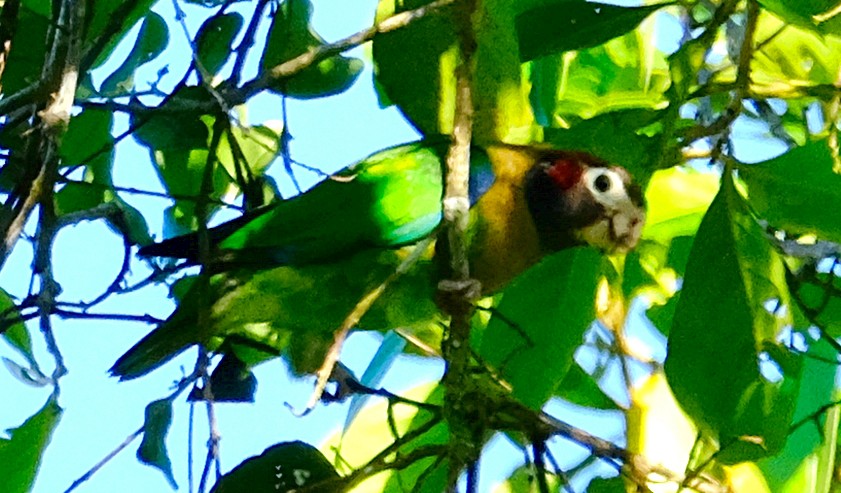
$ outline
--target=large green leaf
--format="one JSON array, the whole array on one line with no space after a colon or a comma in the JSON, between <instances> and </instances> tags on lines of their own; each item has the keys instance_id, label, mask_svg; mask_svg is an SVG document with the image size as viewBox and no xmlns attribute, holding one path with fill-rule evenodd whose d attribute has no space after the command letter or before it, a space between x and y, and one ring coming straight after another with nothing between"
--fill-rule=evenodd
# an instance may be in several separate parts
<instances>
[{"instance_id":1,"label":"large green leaf","mask_svg":"<svg viewBox=\"0 0 841 493\"><path fill-rule=\"evenodd\" d=\"M323 39L311 28L312 5L310 0L287 0L276 10L260 65L262 70L267 70L325 43ZM269 88L275 92L297 98L306 99L327 96L343 92L356 80L364 65L360 59L335 55L320 62L287 79L278 82Z\"/></svg>"},{"instance_id":2,"label":"large green leaf","mask_svg":"<svg viewBox=\"0 0 841 493\"><path fill-rule=\"evenodd\" d=\"M670 3L638 7L619 7L614 5L576 0L554 0L522 13L516 19L520 56L524 62L554 53L591 48L625 34L634 29L650 14Z\"/></svg>"},{"instance_id":3,"label":"large green leaf","mask_svg":"<svg viewBox=\"0 0 841 493\"><path fill-rule=\"evenodd\" d=\"M455 101L455 70L459 63L455 22L450 9L439 9L418 19L405 28L378 36L373 41L373 56L376 67L376 84L387 101L398 106L410 122L424 135L449 134L452 130ZM523 144L534 141L539 134L527 98L527 90L522 83L520 61L513 19L518 11L531 2L520 2L513 0L490 0L483 2L473 18L477 44L475 56L474 89L474 138L480 141L501 141ZM380 0L376 19L378 23L395 14L429 4L430 0Z\"/></svg>"},{"instance_id":4,"label":"large green leaf","mask_svg":"<svg viewBox=\"0 0 841 493\"><path fill-rule=\"evenodd\" d=\"M32 486L39 468L40 461L44 451L49 442L62 414L62 410L58 405L53 395L47 401L42 408L19 427L9 430L10 438L0 438L0 491L7 493L24 493L32 491Z\"/></svg>"},{"instance_id":5,"label":"large green leaf","mask_svg":"<svg viewBox=\"0 0 841 493\"><path fill-rule=\"evenodd\" d=\"M134 46L123 62L101 85L100 92L103 96L115 96L130 93L134 88L134 72L144 64L154 59L163 52L168 43L169 37L168 27L162 17L154 12L150 12L144 20Z\"/></svg>"},{"instance_id":6,"label":"large green leaf","mask_svg":"<svg viewBox=\"0 0 841 493\"><path fill-rule=\"evenodd\" d=\"M826 141L819 141L792 150L776 158L757 164L739 164L739 176L746 184L748 202L761 218L767 220L771 226L795 234L815 234L820 237L835 242L841 242L841 224L838 219L838 212L841 208L841 176L833 172L833 160Z\"/></svg>"},{"instance_id":7,"label":"large green leaf","mask_svg":"<svg viewBox=\"0 0 841 493\"><path fill-rule=\"evenodd\" d=\"M85 49L90 49L96 44L103 48L88 55L94 58L86 61L91 64L91 68L96 68L105 63L119 43L138 21L148 14L155 0L140 0L132 2L120 2L112 0L91 0L87 9L89 16L89 24L85 32L85 38L84 45Z\"/></svg>"},{"instance_id":8,"label":"large green leaf","mask_svg":"<svg viewBox=\"0 0 841 493\"><path fill-rule=\"evenodd\" d=\"M492 316L484 333L479 353L483 360L497 368L501 377L511 385L513 397L538 410L554 392L569 370L574 352L582 342L583 334L595 318L594 298L602 266L602 258L595 250L588 248L577 248L563 251L549 257L514 280L504 291L500 302L496 309L498 315Z\"/></svg>"},{"instance_id":9,"label":"large green leaf","mask_svg":"<svg viewBox=\"0 0 841 493\"><path fill-rule=\"evenodd\" d=\"M717 438L723 449L717 458L724 462L736 462L776 454L785 442L799 384L799 360L791 359L775 340L787 318L766 311L765 304L778 300L786 304L788 295L784 282L784 270L781 260L765 239L763 230L748 213L729 175L725 174L721 189L706 214L695 239L669 337L669 350L665 366L671 388L684 410L705 430ZM782 382L772 383L760 373L759 361L763 354L772 360L783 374Z\"/></svg>"},{"instance_id":10,"label":"large green leaf","mask_svg":"<svg viewBox=\"0 0 841 493\"><path fill-rule=\"evenodd\" d=\"M576 363L570 365L562 382L558 385L556 395L561 398L569 402L582 406L606 410L618 410L619 407L616 402L607 395L599 386L594 377L589 374Z\"/></svg>"}]
</instances>

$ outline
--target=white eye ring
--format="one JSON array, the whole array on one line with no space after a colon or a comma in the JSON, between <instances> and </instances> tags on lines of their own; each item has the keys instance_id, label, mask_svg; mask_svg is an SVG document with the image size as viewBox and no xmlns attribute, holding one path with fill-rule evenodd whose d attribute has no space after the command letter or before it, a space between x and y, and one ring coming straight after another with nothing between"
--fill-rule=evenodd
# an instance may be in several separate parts
<instances>
[{"instance_id":1,"label":"white eye ring","mask_svg":"<svg viewBox=\"0 0 841 493\"><path fill-rule=\"evenodd\" d=\"M611 169L603 168L590 168L585 171L583 175L584 181L586 186L598 202L608 207L614 208L628 196L623 182L619 174Z\"/></svg>"}]
</instances>

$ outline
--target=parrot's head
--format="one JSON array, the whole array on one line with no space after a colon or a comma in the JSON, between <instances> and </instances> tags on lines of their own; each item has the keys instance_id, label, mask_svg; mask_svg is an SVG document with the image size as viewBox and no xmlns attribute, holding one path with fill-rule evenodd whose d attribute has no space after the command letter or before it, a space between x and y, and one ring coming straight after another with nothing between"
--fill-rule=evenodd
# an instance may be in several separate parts
<instances>
[{"instance_id":1,"label":"parrot's head","mask_svg":"<svg viewBox=\"0 0 841 493\"><path fill-rule=\"evenodd\" d=\"M550 150L540 150L536 156L536 162L527 175L525 186L526 201L543 247L552 251L576 245L588 244L610 253L627 251L635 247L639 240L645 219L644 199L641 190L624 168L612 165L590 154L581 152Z\"/></svg>"}]
</instances>

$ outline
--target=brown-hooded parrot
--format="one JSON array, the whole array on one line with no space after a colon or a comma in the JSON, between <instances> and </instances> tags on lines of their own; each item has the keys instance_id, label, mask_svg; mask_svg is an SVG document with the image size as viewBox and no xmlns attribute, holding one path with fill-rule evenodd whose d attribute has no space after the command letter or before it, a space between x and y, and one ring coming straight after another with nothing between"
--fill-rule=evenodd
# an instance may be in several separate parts
<instances>
[{"instance_id":1,"label":"brown-hooded parrot","mask_svg":"<svg viewBox=\"0 0 841 493\"><path fill-rule=\"evenodd\" d=\"M312 371L319 366L335 330L364 294L387 278L418 241L434 233L442 218L443 158L447 146L422 141L385 150L362 161L300 195L249 212L239 218L209 230L211 280L205 290L196 283L184 294L175 313L116 361L110 372L124 380L144 375L194 344L216 349L235 339L286 354L297 371ZM641 191L624 168L612 166L590 154L533 147L494 146L472 151L470 185L472 206L469 233L471 275L481 283L484 295L494 293L546 255L571 246L588 244L608 252L625 251L636 246L645 217ZM390 287L359 322L358 329L386 330L392 328L440 331L440 314L433 300L437 273L432 247L415 266ZM182 258L198 263L198 239L195 233L141 248L140 255ZM201 327L198 323L200 305L209 310Z\"/></svg>"}]
</instances>

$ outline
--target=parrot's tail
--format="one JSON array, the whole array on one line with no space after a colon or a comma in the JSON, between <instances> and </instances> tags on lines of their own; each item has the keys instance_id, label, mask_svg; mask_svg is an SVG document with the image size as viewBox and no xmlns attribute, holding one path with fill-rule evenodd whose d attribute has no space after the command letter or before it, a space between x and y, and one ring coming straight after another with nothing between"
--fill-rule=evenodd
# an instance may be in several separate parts
<instances>
[{"instance_id":1,"label":"parrot's tail","mask_svg":"<svg viewBox=\"0 0 841 493\"><path fill-rule=\"evenodd\" d=\"M195 343L187 336L189 331L183 331L167 322L154 330L132 347L116 361L109 371L112 376L116 376L122 381L140 377L158 368L188 348Z\"/></svg>"}]
</instances>

